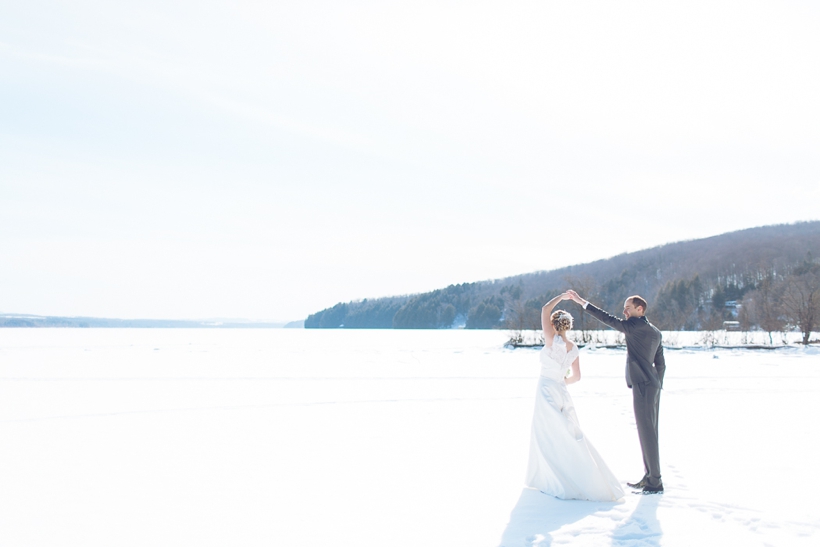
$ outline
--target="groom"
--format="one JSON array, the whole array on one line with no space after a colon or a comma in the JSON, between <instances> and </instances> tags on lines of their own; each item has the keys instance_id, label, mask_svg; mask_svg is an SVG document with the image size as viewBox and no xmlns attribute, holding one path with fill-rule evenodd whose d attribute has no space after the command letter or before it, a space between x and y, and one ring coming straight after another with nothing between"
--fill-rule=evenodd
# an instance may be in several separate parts
<instances>
[{"instance_id":1,"label":"groom","mask_svg":"<svg viewBox=\"0 0 820 547\"><path fill-rule=\"evenodd\" d=\"M646 319L647 302L640 296L631 296L625 300L623 313L626 319L620 319L598 308L582 298L573 289L568 291L572 300L581 305L587 313L614 329L624 333L627 349L626 383L633 390L633 406L645 468L645 475L639 482L626 484L646 494L664 493L659 464L658 429L659 398L666 366L664 358L661 332Z\"/></svg>"}]
</instances>

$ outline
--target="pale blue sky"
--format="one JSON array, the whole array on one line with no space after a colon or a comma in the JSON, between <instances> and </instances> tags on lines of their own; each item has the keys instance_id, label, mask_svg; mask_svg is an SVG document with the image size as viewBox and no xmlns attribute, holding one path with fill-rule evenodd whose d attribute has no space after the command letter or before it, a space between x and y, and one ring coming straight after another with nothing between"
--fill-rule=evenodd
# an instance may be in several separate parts
<instances>
[{"instance_id":1,"label":"pale blue sky","mask_svg":"<svg viewBox=\"0 0 820 547\"><path fill-rule=\"evenodd\" d=\"M0 12L0 312L123 317L297 319L339 301L429 290L447 285L564 266L669 242L754 226L820 218L820 64L820 12L809 2L455 2L143 2L131 4L77 0L69 2L2 2Z\"/></svg>"}]
</instances>

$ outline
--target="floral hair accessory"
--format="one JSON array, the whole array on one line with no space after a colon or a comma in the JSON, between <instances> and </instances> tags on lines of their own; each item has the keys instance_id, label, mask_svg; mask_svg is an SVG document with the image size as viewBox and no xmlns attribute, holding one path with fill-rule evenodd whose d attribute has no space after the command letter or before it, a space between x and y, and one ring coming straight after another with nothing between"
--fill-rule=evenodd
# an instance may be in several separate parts
<instances>
[{"instance_id":1,"label":"floral hair accessory","mask_svg":"<svg viewBox=\"0 0 820 547\"><path fill-rule=\"evenodd\" d=\"M554 329L558 332L562 332L571 329L573 325L573 319L571 315L567 312L563 310L558 310L551 315L551 321Z\"/></svg>"}]
</instances>

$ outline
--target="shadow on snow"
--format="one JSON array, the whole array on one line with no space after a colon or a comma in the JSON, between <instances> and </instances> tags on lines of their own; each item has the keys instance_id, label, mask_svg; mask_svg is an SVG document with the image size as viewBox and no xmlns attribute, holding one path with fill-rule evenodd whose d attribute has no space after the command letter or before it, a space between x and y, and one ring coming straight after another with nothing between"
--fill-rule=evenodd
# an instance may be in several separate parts
<instances>
[{"instance_id":1,"label":"shadow on snow","mask_svg":"<svg viewBox=\"0 0 820 547\"><path fill-rule=\"evenodd\" d=\"M642 495L633 513L612 532L612 545L619 547L623 546L658 547L663 533L657 517L657 510L661 497L660 495Z\"/></svg>"},{"instance_id":2,"label":"shadow on snow","mask_svg":"<svg viewBox=\"0 0 820 547\"><path fill-rule=\"evenodd\" d=\"M515 507L512 511L508 525L503 533L499 547L545 547L552 544L554 532L565 526L578 522L595 513L608 513L607 517L611 517L611 511L620 504L616 502L597 502L577 500L561 500L533 489L524 488ZM611 544L618 547L625 546L658 547L662 533L660 525L656 517L657 508L660 496L641 496L635 510L613 530L606 534L611 537ZM604 532L592 529L589 533ZM584 533L579 530L578 535Z\"/></svg>"}]
</instances>

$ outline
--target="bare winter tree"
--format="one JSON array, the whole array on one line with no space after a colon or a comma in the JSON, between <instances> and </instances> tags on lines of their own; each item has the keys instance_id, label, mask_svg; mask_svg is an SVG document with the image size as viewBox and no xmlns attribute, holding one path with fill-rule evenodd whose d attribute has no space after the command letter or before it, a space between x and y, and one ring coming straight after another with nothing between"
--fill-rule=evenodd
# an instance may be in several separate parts
<instances>
[{"instance_id":1,"label":"bare winter tree","mask_svg":"<svg viewBox=\"0 0 820 547\"><path fill-rule=\"evenodd\" d=\"M505 306L505 327L511 330L520 331L526 328L524 324L526 318L523 312L522 290L520 286L505 286L499 291L504 300Z\"/></svg>"},{"instance_id":2,"label":"bare winter tree","mask_svg":"<svg viewBox=\"0 0 820 547\"><path fill-rule=\"evenodd\" d=\"M801 268L787 278L783 299L784 308L790 321L801 330L803 344L808 344L811 333L820 325L820 265L812 265L812 268Z\"/></svg>"},{"instance_id":3,"label":"bare winter tree","mask_svg":"<svg viewBox=\"0 0 820 547\"><path fill-rule=\"evenodd\" d=\"M529 330L538 332L541 328L540 321L540 311L541 305L539 301L533 299L525 300L522 297L523 292L520 286L511 286L502 288L500 292L504 299L505 307L505 312L504 327L512 331L510 339L508 343L515 345L524 344L524 332ZM534 343L539 343L539 337L537 334Z\"/></svg>"},{"instance_id":4,"label":"bare winter tree","mask_svg":"<svg viewBox=\"0 0 820 547\"><path fill-rule=\"evenodd\" d=\"M526 317L524 311L524 303L519 300L507 304L505 311L505 316L504 325L508 330L521 331L526 329Z\"/></svg>"},{"instance_id":5,"label":"bare winter tree","mask_svg":"<svg viewBox=\"0 0 820 547\"><path fill-rule=\"evenodd\" d=\"M576 291L587 300L594 301L598 301L599 284L590 275L580 276L569 274L564 277L569 289ZM592 338L592 334L589 332L594 325L595 320L589 317L584 313L579 313L575 319L574 329L581 334L581 341L588 344Z\"/></svg>"},{"instance_id":6,"label":"bare winter tree","mask_svg":"<svg viewBox=\"0 0 820 547\"><path fill-rule=\"evenodd\" d=\"M767 270L762 276L757 284L757 288L745 296L741 309L742 321L757 324L760 328L768 333L769 343L773 345L772 333L784 330L786 326L783 294L785 286L782 280L778 280L773 271Z\"/></svg>"}]
</instances>

